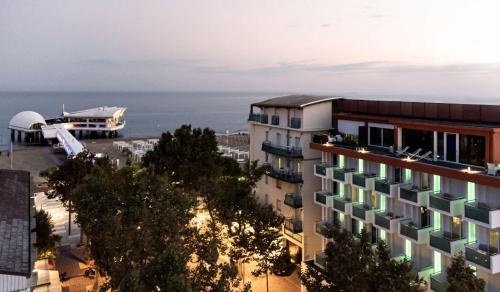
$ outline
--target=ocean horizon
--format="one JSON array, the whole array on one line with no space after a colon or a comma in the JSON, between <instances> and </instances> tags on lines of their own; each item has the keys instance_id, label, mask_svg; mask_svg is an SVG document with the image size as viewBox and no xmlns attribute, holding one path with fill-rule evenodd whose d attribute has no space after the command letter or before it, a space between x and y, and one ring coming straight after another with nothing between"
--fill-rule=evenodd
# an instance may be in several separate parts
<instances>
[{"instance_id":1,"label":"ocean horizon","mask_svg":"<svg viewBox=\"0 0 500 292\"><path fill-rule=\"evenodd\" d=\"M125 114L126 126L120 133L120 137L126 138L135 137L140 138L160 136L164 132L174 130L184 124L190 124L194 127L210 128L218 132L233 132L248 131L247 122L250 104L257 101L279 95L281 93L241 92L51 92L47 91L39 92L29 92L0 92L0 147L4 148L10 144L10 131L8 127L11 118L16 114L22 111L34 111L39 113L46 119L58 117L61 113L63 106L67 112L102 106L123 106L128 108Z\"/></svg>"}]
</instances>

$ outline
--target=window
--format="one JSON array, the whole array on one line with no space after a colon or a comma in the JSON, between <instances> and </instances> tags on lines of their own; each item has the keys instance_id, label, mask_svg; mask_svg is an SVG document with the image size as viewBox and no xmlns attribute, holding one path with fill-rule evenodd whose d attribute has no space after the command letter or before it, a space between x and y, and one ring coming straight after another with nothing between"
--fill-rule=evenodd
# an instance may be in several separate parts
<instances>
[{"instance_id":1,"label":"window","mask_svg":"<svg viewBox=\"0 0 500 292\"><path fill-rule=\"evenodd\" d=\"M444 133L442 132L438 132L437 135L437 153L439 161L444 159Z\"/></svg>"},{"instance_id":2,"label":"window","mask_svg":"<svg viewBox=\"0 0 500 292\"><path fill-rule=\"evenodd\" d=\"M300 146L300 137L295 137L295 147L299 148Z\"/></svg>"},{"instance_id":3,"label":"window","mask_svg":"<svg viewBox=\"0 0 500 292\"><path fill-rule=\"evenodd\" d=\"M425 153L429 151L434 152L434 131L428 131L409 129L402 129L402 148L409 146L408 152L413 152L420 149L420 155Z\"/></svg>"},{"instance_id":4,"label":"window","mask_svg":"<svg viewBox=\"0 0 500 292\"><path fill-rule=\"evenodd\" d=\"M384 127L383 132L383 141L382 145L385 147L389 147L394 146L394 129L385 129Z\"/></svg>"},{"instance_id":5,"label":"window","mask_svg":"<svg viewBox=\"0 0 500 292\"><path fill-rule=\"evenodd\" d=\"M382 144L382 128L370 127L370 144L373 145L381 146Z\"/></svg>"},{"instance_id":6,"label":"window","mask_svg":"<svg viewBox=\"0 0 500 292\"><path fill-rule=\"evenodd\" d=\"M469 135L460 135L459 140L459 162L465 164L477 165L484 166L485 164L485 137L481 136Z\"/></svg>"},{"instance_id":7,"label":"window","mask_svg":"<svg viewBox=\"0 0 500 292\"><path fill-rule=\"evenodd\" d=\"M265 141L269 141L269 132L267 131L265 131Z\"/></svg>"},{"instance_id":8,"label":"window","mask_svg":"<svg viewBox=\"0 0 500 292\"><path fill-rule=\"evenodd\" d=\"M281 145L281 135L282 134L278 133L276 135L276 143L277 145Z\"/></svg>"},{"instance_id":9,"label":"window","mask_svg":"<svg viewBox=\"0 0 500 292\"><path fill-rule=\"evenodd\" d=\"M265 153L265 162L268 162L269 160L269 154L267 153Z\"/></svg>"},{"instance_id":10,"label":"window","mask_svg":"<svg viewBox=\"0 0 500 292\"><path fill-rule=\"evenodd\" d=\"M369 145L388 147L394 146L394 129L382 128L374 127L370 127L370 138Z\"/></svg>"},{"instance_id":11,"label":"window","mask_svg":"<svg viewBox=\"0 0 500 292\"><path fill-rule=\"evenodd\" d=\"M281 211L281 200L277 199L276 202L276 209L277 211Z\"/></svg>"}]
</instances>

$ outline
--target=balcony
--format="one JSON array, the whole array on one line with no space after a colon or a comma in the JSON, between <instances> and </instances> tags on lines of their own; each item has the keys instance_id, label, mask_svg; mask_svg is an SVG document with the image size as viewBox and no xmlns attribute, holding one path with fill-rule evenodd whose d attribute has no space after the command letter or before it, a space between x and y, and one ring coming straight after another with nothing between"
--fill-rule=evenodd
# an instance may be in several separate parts
<instances>
[{"instance_id":1,"label":"balcony","mask_svg":"<svg viewBox=\"0 0 500 292\"><path fill-rule=\"evenodd\" d=\"M333 177L333 172L335 167L336 166L332 164L323 163L319 164L315 164L314 167L314 174L317 176L328 179L332 179Z\"/></svg>"},{"instance_id":2,"label":"balcony","mask_svg":"<svg viewBox=\"0 0 500 292\"><path fill-rule=\"evenodd\" d=\"M406 219L399 222L399 232L400 236L408 239L418 244L427 244L429 239L429 233L433 227L429 225L430 226L421 226L414 222L410 219Z\"/></svg>"},{"instance_id":3,"label":"balcony","mask_svg":"<svg viewBox=\"0 0 500 292\"><path fill-rule=\"evenodd\" d=\"M431 285L430 289L436 292L446 292L448 287L447 277L445 273L441 272L443 273L438 273L432 274L430 278L431 280Z\"/></svg>"},{"instance_id":4,"label":"balcony","mask_svg":"<svg viewBox=\"0 0 500 292\"><path fill-rule=\"evenodd\" d=\"M481 226L492 229L500 227L500 207L495 207L488 204L476 201L469 201L465 203L464 216L465 220L470 221Z\"/></svg>"},{"instance_id":5,"label":"balcony","mask_svg":"<svg viewBox=\"0 0 500 292\"><path fill-rule=\"evenodd\" d=\"M272 115L271 118L271 124L274 125L279 125L279 115Z\"/></svg>"},{"instance_id":6,"label":"balcony","mask_svg":"<svg viewBox=\"0 0 500 292\"><path fill-rule=\"evenodd\" d=\"M434 268L433 266L429 266L424 268L418 269L413 270L418 277L418 278L423 279L427 284L430 280L431 275L434 273Z\"/></svg>"},{"instance_id":7,"label":"balcony","mask_svg":"<svg viewBox=\"0 0 500 292\"><path fill-rule=\"evenodd\" d=\"M296 218L286 218L284 221L284 226L285 230L287 230L292 233L295 234L303 232L302 226L302 222L300 219Z\"/></svg>"},{"instance_id":8,"label":"balcony","mask_svg":"<svg viewBox=\"0 0 500 292\"><path fill-rule=\"evenodd\" d=\"M268 115L266 114L256 114L250 113L248 121L251 122L255 122L264 124L268 124Z\"/></svg>"},{"instance_id":9,"label":"balcony","mask_svg":"<svg viewBox=\"0 0 500 292\"><path fill-rule=\"evenodd\" d=\"M314 263L319 267L324 270L327 270L327 258L326 254L322 251L317 251L315 254Z\"/></svg>"},{"instance_id":10,"label":"balcony","mask_svg":"<svg viewBox=\"0 0 500 292\"><path fill-rule=\"evenodd\" d=\"M465 245L465 257L467 261L471 263L486 269L489 273L494 274L500 272L500 254L497 248L489 246L485 244L480 244L475 242Z\"/></svg>"},{"instance_id":11,"label":"balcony","mask_svg":"<svg viewBox=\"0 0 500 292\"><path fill-rule=\"evenodd\" d=\"M382 195L393 198L393 197L397 197L398 191L398 189L400 184L395 182L390 182L389 180L385 179L378 179L380 180L375 180L374 185L374 191L379 194Z\"/></svg>"},{"instance_id":12,"label":"balcony","mask_svg":"<svg viewBox=\"0 0 500 292\"><path fill-rule=\"evenodd\" d=\"M315 203L325 207L333 207L333 200L334 196L333 193L326 191L317 191L319 192L315 192L314 199L315 197Z\"/></svg>"},{"instance_id":13,"label":"balcony","mask_svg":"<svg viewBox=\"0 0 500 292\"><path fill-rule=\"evenodd\" d=\"M445 193L440 193L438 194L431 194L429 197L429 206L428 204L429 209L445 214L449 216L463 216L464 208L465 196L455 196Z\"/></svg>"},{"instance_id":14,"label":"balcony","mask_svg":"<svg viewBox=\"0 0 500 292\"><path fill-rule=\"evenodd\" d=\"M352 205L352 216L368 224L369 223L373 223L374 221L374 215L377 210L376 209L372 209L368 204L359 203L355 203L353 204Z\"/></svg>"},{"instance_id":15,"label":"balcony","mask_svg":"<svg viewBox=\"0 0 500 292\"><path fill-rule=\"evenodd\" d=\"M296 117L292 117L290 120L290 128L299 129L301 128L301 118Z\"/></svg>"},{"instance_id":16,"label":"balcony","mask_svg":"<svg viewBox=\"0 0 500 292\"><path fill-rule=\"evenodd\" d=\"M451 232L441 231L435 231L430 233L429 238L429 247L433 248L438 251L452 256L457 252L463 250L464 245L467 239L459 235L453 234Z\"/></svg>"},{"instance_id":17,"label":"balcony","mask_svg":"<svg viewBox=\"0 0 500 292\"><path fill-rule=\"evenodd\" d=\"M347 184L351 184L352 180L352 175L355 170L356 169L350 168L335 168L333 174L333 180Z\"/></svg>"},{"instance_id":18,"label":"balcony","mask_svg":"<svg viewBox=\"0 0 500 292\"><path fill-rule=\"evenodd\" d=\"M428 202L428 198L432 191L430 188L420 188L416 186L408 185L401 185L399 188L399 200L416 206L427 206Z\"/></svg>"},{"instance_id":19,"label":"balcony","mask_svg":"<svg viewBox=\"0 0 500 292\"><path fill-rule=\"evenodd\" d=\"M266 173L269 176L276 179L286 182L295 184L298 183L303 183L302 174L301 172L294 172L290 170L282 169L276 169L271 167Z\"/></svg>"},{"instance_id":20,"label":"balcony","mask_svg":"<svg viewBox=\"0 0 500 292\"><path fill-rule=\"evenodd\" d=\"M285 197L284 204L290 207L295 208L302 208L302 197L300 193L298 192L294 193L289 193L285 195Z\"/></svg>"},{"instance_id":21,"label":"balcony","mask_svg":"<svg viewBox=\"0 0 500 292\"><path fill-rule=\"evenodd\" d=\"M330 230L334 226L333 223L332 223L328 221L317 221L315 224L315 233L320 236L325 237L323 238L329 239L333 237Z\"/></svg>"},{"instance_id":22,"label":"balcony","mask_svg":"<svg viewBox=\"0 0 500 292\"><path fill-rule=\"evenodd\" d=\"M350 215L352 212L352 202L350 198L342 197L338 196L334 196L333 201L333 209L340 212L344 213L346 215Z\"/></svg>"},{"instance_id":23,"label":"balcony","mask_svg":"<svg viewBox=\"0 0 500 292\"><path fill-rule=\"evenodd\" d=\"M303 150L299 147L291 146L284 146L273 144L269 141L263 141L261 150L267 153L268 153L289 158L303 158L302 151Z\"/></svg>"},{"instance_id":24,"label":"balcony","mask_svg":"<svg viewBox=\"0 0 500 292\"><path fill-rule=\"evenodd\" d=\"M373 173L354 173L356 174L352 174L352 185L364 190L369 191L367 190L372 190L374 187L374 181L378 178L377 174Z\"/></svg>"},{"instance_id":25,"label":"balcony","mask_svg":"<svg viewBox=\"0 0 500 292\"><path fill-rule=\"evenodd\" d=\"M399 221L403 219L401 216L397 216L390 212L382 211L380 211L375 213L374 221L374 225L385 230L390 233L394 233L397 232L398 228Z\"/></svg>"}]
</instances>

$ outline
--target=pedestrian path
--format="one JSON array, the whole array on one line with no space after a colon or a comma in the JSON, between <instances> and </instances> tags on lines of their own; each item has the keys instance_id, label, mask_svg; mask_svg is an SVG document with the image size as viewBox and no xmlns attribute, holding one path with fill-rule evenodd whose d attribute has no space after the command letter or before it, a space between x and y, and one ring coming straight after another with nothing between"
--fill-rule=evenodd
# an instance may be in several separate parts
<instances>
[{"instance_id":1,"label":"pedestrian path","mask_svg":"<svg viewBox=\"0 0 500 292\"><path fill-rule=\"evenodd\" d=\"M60 245L63 246L72 245L76 245L80 243L80 227L76 223L72 222L71 227L71 235L68 234L68 226L69 216L67 211L61 202L57 199L48 199L44 192L39 192L34 194L35 196L35 201L36 209L38 210L42 209L48 212L52 217L54 225L54 233L60 235L61 237ZM74 222L74 214L72 214L72 218Z\"/></svg>"}]
</instances>

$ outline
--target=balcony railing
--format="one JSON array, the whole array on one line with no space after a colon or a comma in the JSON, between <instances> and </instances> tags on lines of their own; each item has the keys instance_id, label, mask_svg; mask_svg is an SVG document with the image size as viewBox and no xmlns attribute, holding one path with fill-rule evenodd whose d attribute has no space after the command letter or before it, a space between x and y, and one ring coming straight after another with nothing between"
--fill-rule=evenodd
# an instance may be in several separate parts
<instances>
[{"instance_id":1,"label":"balcony railing","mask_svg":"<svg viewBox=\"0 0 500 292\"><path fill-rule=\"evenodd\" d=\"M334 196L332 192L324 191L317 191L319 192L315 192L315 202L323 206L329 207L333 207L333 198Z\"/></svg>"},{"instance_id":2,"label":"balcony railing","mask_svg":"<svg viewBox=\"0 0 500 292\"><path fill-rule=\"evenodd\" d=\"M322 163L320 164L315 164L314 167L314 174L317 176L324 177L322 178L332 179L333 175L333 171L335 167L335 165L327 163Z\"/></svg>"},{"instance_id":3,"label":"balcony railing","mask_svg":"<svg viewBox=\"0 0 500 292\"><path fill-rule=\"evenodd\" d=\"M399 231L400 235L405 237L419 244L423 244L428 242L429 235L429 231L432 231L432 226L428 225L429 226L422 226L415 223L410 219L406 219L399 222Z\"/></svg>"},{"instance_id":4,"label":"balcony railing","mask_svg":"<svg viewBox=\"0 0 500 292\"><path fill-rule=\"evenodd\" d=\"M292 117L290 120L290 128L300 129L301 127L301 118L296 117Z\"/></svg>"},{"instance_id":5,"label":"balcony railing","mask_svg":"<svg viewBox=\"0 0 500 292\"><path fill-rule=\"evenodd\" d=\"M322 269L327 270L327 258L326 254L322 251L317 251L315 254L315 264L321 268Z\"/></svg>"},{"instance_id":6,"label":"balcony railing","mask_svg":"<svg viewBox=\"0 0 500 292\"><path fill-rule=\"evenodd\" d=\"M279 115L272 115L271 118L271 124L274 125L279 125Z\"/></svg>"},{"instance_id":7,"label":"balcony railing","mask_svg":"<svg viewBox=\"0 0 500 292\"><path fill-rule=\"evenodd\" d=\"M367 223L373 223L374 219L374 214L376 210L371 208L368 204L358 203L353 203L352 206L352 216Z\"/></svg>"},{"instance_id":8,"label":"balcony railing","mask_svg":"<svg viewBox=\"0 0 500 292\"><path fill-rule=\"evenodd\" d=\"M408 185L402 185L399 189L399 198L400 200L404 200L412 204L419 206L427 206L429 193L430 194L432 192L430 188L420 188L416 186Z\"/></svg>"},{"instance_id":9,"label":"balcony railing","mask_svg":"<svg viewBox=\"0 0 500 292\"><path fill-rule=\"evenodd\" d=\"M293 208L302 208L302 197L300 193L298 192L294 193L289 193L285 195L285 197L284 204L289 206Z\"/></svg>"},{"instance_id":10,"label":"balcony railing","mask_svg":"<svg viewBox=\"0 0 500 292\"><path fill-rule=\"evenodd\" d=\"M377 175L373 173L353 173L352 176L352 183L353 185L366 190L370 190L373 189L373 185L375 180L377 177Z\"/></svg>"},{"instance_id":11,"label":"balcony railing","mask_svg":"<svg viewBox=\"0 0 500 292\"><path fill-rule=\"evenodd\" d=\"M493 274L500 272L500 254L498 248L489 246L490 245L482 244L476 242L465 245L465 256L466 260L472 263L480 266L488 270Z\"/></svg>"},{"instance_id":12,"label":"balcony railing","mask_svg":"<svg viewBox=\"0 0 500 292\"><path fill-rule=\"evenodd\" d=\"M462 250L466 240L465 238L459 235L453 234L451 232L441 231L435 231L430 233L429 238L429 246L453 256L457 251Z\"/></svg>"},{"instance_id":13,"label":"balcony railing","mask_svg":"<svg viewBox=\"0 0 500 292\"><path fill-rule=\"evenodd\" d=\"M262 144L262 151L272 154L291 158L301 158L303 157L302 153L302 149L300 147L290 146L285 146L273 144L269 141L264 141Z\"/></svg>"},{"instance_id":14,"label":"balcony railing","mask_svg":"<svg viewBox=\"0 0 500 292\"><path fill-rule=\"evenodd\" d=\"M352 168L335 168L333 174L333 179L338 181L343 182L347 184L350 184L352 180L352 173L356 170Z\"/></svg>"},{"instance_id":15,"label":"balcony railing","mask_svg":"<svg viewBox=\"0 0 500 292\"><path fill-rule=\"evenodd\" d=\"M398 224L399 221L403 219L401 218L403 217L394 215L392 212L388 212L382 211L384 212L377 212L375 213L374 222L375 225L382 228L391 233L397 232Z\"/></svg>"},{"instance_id":16,"label":"balcony railing","mask_svg":"<svg viewBox=\"0 0 500 292\"><path fill-rule=\"evenodd\" d=\"M249 117L248 121L256 122L264 124L268 124L268 115L266 114L250 114Z\"/></svg>"},{"instance_id":17,"label":"balcony railing","mask_svg":"<svg viewBox=\"0 0 500 292\"><path fill-rule=\"evenodd\" d=\"M333 201L333 209L334 209L347 215L350 215L352 210L352 202L350 198L342 197L338 196L334 196Z\"/></svg>"},{"instance_id":18,"label":"balcony railing","mask_svg":"<svg viewBox=\"0 0 500 292\"><path fill-rule=\"evenodd\" d=\"M436 292L446 292L448 287L448 284L446 274L442 273L438 273L431 275L431 290L435 291Z\"/></svg>"},{"instance_id":19,"label":"balcony railing","mask_svg":"<svg viewBox=\"0 0 500 292\"><path fill-rule=\"evenodd\" d=\"M301 172L294 172L289 170L283 169L277 169L270 167L270 168L266 173L267 175L271 177L285 182L294 183L303 183L302 174Z\"/></svg>"},{"instance_id":20,"label":"balcony railing","mask_svg":"<svg viewBox=\"0 0 500 292\"><path fill-rule=\"evenodd\" d=\"M464 216L466 220L468 219L473 221L478 224L488 228L496 228L500 227L500 207L494 207L486 203L475 201L469 201L465 203Z\"/></svg>"},{"instance_id":21,"label":"balcony railing","mask_svg":"<svg viewBox=\"0 0 500 292\"><path fill-rule=\"evenodd\" d=\"M317 221L315 224L315 229L316 233L324 237L325 238L332 238L333 236L333 234L331 234L331 228L333 227L333 223L332 223L328 221Z\"/></svg>"},{"instance_id":22,"label":"balcony railing","mask_svg":"<svg viewBox=\"0 0 500 292\"><path fill-rule=\"evenodd\" d=\"M297 233L301 233L303 231L302 226L302 222L300 219L294 218L288 218L284 220L284 226L285 230L287 230L295 234Z\"/></svg>"},{"instance_id":23,"label":"balcony railing","mask_svg":"<svg viewBox=\"0 0 500 292\"><path fill-rule=\"evenodd\" d=\"M379 179L374 181L374 189L377 193L385 195L389 197L396 197L397 195L397 191L399 184L398 182L392 182L387 179Z\"/></svg>"},{"instance_id":24,"label":"balcony railing","mask_svg":"<svg viewBox=\"0 0 500 292\"><path fill-rule=\"evenodd\" d=\"M450 216L463 216L465 196L455 196L445 193L441 193L437 194L431 194L429 197L429 208L433 209L439 212L444 213Z\"/></svg>"}]
</instances>

